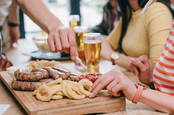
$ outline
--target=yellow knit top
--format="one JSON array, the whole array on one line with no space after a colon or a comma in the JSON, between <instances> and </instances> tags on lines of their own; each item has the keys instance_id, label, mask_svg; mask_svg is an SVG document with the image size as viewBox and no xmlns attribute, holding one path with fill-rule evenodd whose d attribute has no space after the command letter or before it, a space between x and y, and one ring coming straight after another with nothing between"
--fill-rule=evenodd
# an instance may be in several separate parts
<instances>
[{"instance_id":1,"label":"yellow knit top","mask_svg":"<svg viewBox=\"0 0 174 115\"><path fill-rule=\"evenodd\" d=\"M143 55L147 55L155 64L162 52L165 43L169 33L172 23L172 15L167 6L159 2L155 2L146 10L144 14L141 14L141 9L133 13L132 17L129 23L127 31L123 39L122 44L123 51L129 56L133 57L137 57ZM117 49L121 33L121 29L122 19L121 19L118 25L111 33L108 37L108 40L111 45L114 49Z\"/></svg>"}]
</instances>

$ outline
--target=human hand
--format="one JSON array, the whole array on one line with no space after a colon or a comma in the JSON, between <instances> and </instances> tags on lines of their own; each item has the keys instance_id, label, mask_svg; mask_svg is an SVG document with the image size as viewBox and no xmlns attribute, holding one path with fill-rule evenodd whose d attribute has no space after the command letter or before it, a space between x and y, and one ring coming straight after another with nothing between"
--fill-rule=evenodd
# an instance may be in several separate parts
<instances>
[{"instance_id":1,"label":"human hand","mask_svg":"<svg viewBox=\"0 0 174 115\"><path fill-rule=\"evenodd\" d=\"M71 59L74 61L76 61L76 56L78 56L77 48L75 39L75 35L72 29L63 27L61 27L56 30L50 31L48 34L48 43L49 47L52 52L61 52L70 53Z\"/></svg>"},{"instance_id":2,"label":"human hand","mask_svg":"<svg viewBox=\"0 0 174 115\"><path fill-rule=\"evenodd\" d=\"M122 55L121 54L118 61L120 61L120 66L122 66L126 68L130 71L133 72L137 77L139 73L137 66L136 68L136 66L132 64L131 60L132 58L128 56Z\"/></svg>"},{"instance_id":3,"label":"human hand","mask_svg":"<svg viewBox=\"0 0 174 115\"><path fill-rule=\"evenodd\" d=\"M17 27L9 27L9 32L10 42L11 46L18 41L18 40L20 36L19 28Z\"/></svg>"},{"instance_id":4,"label":"human hand","mask_svg":"<svg viewBox=\"0 0 174 115\"><path fill-rule=\"evenodd\" d=\"M12 66L12 63L8 60L6 56L2 55L0 55L0 71L5 71L8 67Z\"/></svg>"},{"instance_id":5,"label":"human hand","mask_svg":"<svg viewBox=\"0 0 174 115\"><path fill-rule=\"evenodd\" d=\"M114 69L105 74L100 78L96 81L94 83L90 90L93 93L89 96L91 97L95 97L102 89L106 88L110 94L112 94L114 96L119 96L120 91L122 91L124 95L125 95L128 100L132 100L135 94L137 89L133 82L128 79L129 78L125 76L121 71Z\"/></svg>"},{"instance_id":6,"label":"human hand","mask_svg":"<svg viewBox=\"0 0 174 115\"><path fill-rule=\"evenodd\" d=\"M147 56L141 56L138 58L131 58L131 63L132 65L137 67L139 71L139 73L138 77L141 82L147 84L151 84L152 82L152 76L153 68L151 68L150 63L150 62Z\"/></svg>"}]
</instances>

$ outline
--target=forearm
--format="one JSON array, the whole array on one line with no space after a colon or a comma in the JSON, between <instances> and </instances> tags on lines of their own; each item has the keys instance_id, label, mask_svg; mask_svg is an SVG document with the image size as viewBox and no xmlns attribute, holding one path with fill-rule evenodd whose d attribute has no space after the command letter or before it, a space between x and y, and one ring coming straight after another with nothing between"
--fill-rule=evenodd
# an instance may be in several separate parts
<instances>
[{"instance_id":1,"label":"forearm","mask_svg":"<svg viewBox=\"0 0 174 115\"><path fill-rule=\"evenodd\" d=\"M12 23L18 24L19 20L18 22L18 7L16 1L12 1L12 3L9 9L8 21Z\"/></svg>"},{"instance_id":2,"label":"forearm","mask_svg":"<svg viewBox=\"0 0 174 115\"><path fill-rule=\"evenodd\" d=\"M130 57L127 56L119 53L119 58L113 62L115 63L115 64L125 68L129 70L131 70L131 65L130 67L131 60L130 62Z\"/></svg>"},{"instance_id":3,"label":"forearm","mask_svg":"<svg viewBox=\"0 0 174 115\"><path fill-rule=\"evenodd\" d=\"M174 96L172 96L162 93L161 92L149 89L145 89L147 90L144 90L140 99L140 103L141 102L158 110L169 113L174 113Z\"/></svg>"},{"instance_id":4,"label":"forearm","mask_svg":"<svg viewBox=\"0 0 174 115\"><path fill-rule=\"evenodd\" d=\"M63 25L58 18L55 17L48 9L44 4L42 1L43 0L16 0L17 2L26 14L36 23L45 31L49 33L50 31L55 30L57 29L55 28L61 27Z\"/></svg>"}]
</instances>

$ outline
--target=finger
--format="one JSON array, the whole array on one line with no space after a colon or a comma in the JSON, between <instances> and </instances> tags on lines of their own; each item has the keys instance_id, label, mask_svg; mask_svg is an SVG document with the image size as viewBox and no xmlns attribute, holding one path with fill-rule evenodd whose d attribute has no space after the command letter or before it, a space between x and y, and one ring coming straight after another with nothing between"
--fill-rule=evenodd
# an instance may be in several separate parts
<instances>
[{"instance_id":1,"label":"finger","mask_svg":"<svg viewBox=\"0 0 174 115\"><path fill-rule=\"evenodd\" d=\"M145 65L138 60L131 60L131 64L132 64L139 68L142 73L144 70Z\"/></svg>"},{"instance_id":2,"label":"finger","mask_svg":"<svg viewBox=\"0 0 174 115\"><path fill-rule=\"evenodd\" d=\"M78 60L76 60L76 56L77 58L78 56L77 48L76 47L72 47L70 48L70 52L71 60L72 60L77 63L78 63Z\"/></svg>"},{"instance_id":3,"label":"finger","mask_svg":"<svg viewBox=\"0 0 174 115\"><path fill-rule=\"evenodd\" d=\"M48 39L47 42L48 40L49 49L53 52L57 51L56 50L54 42L55 42L54 39L53 35L48 35Z\"/></svg>"},{"instance_id":4,"label":"finger","mask_svg":"<svg viewBox=\"0 0 174 115\"><path fill-rule=\"evenodd\" d=\"M138 65L135 64L137 63L134 64L135 59L131 58L131 61L130 66L132 70L131 71L137 76L139 76L140 72L139 74L138 67L139 69Z\"/></svg>"},{"instance_id":5,"label":"finger","mask_svg":"<svg viewBox=\"0 0 174 115\"><path fill-rule=\"evenodd\" d=\"M62 50L62 46L60 38L61 40L61 38L58 32L56 31L54 38L55 44L54 42L56 50L55 51L61 52Z\"/></svg>"},{"instance_id":6,"label":"finger","mask_svg":"<svg viewBox=\"0 0 174 115\"><path fill-rule=\"evenodd\" d=\"M68 36L69 35L68 37L70 46L70 55L72 60L75 61L76 61L76 56L78 56L77 45L76 46L75 35L74 33L70 28L69 32Z\"/></svg>"},{"instance_id":7,"label":"finger","mask_svg":"<svg viewBox=\"0 0 174 115\"><path fill-rule=\"evenodd\" d=\"M68 36L69 32L65 29L61 29L59 32L60 38L61 38L62 48L63 50L68 51L69 47L70 49L69 39L68 41Z\"/></svg>"},{"instance_id":8,"label":"finger","mask_svg":"<svg viewBox=\"0 0 174 115\"><path fill-rule=\"evenodd\" d=\"M112 80L112 77L107 77L109 78L105 77L103 77L107 79L102 79L99 83L99 85L98 83L92 92L92 95L91 93L90 97L94 97L105 87L111 82L112 82L113 78Z\"/></svg>"},{"instance_id":9,"label":"finger","mask_svg":"<svg viewBox=\"0 0 174 115\"><path fill-rule=\"evenodd\" d=\"M111 91L111 90L114 86L118 84L119 80L118 82L115 78L114 81L111 82L106 88L106 89Z\"/></svg>"},{"instance_id":10,"label":"finger","mask_svg":"<svg viewBox=\"0 0 174 115\"><path fill-rule=\"evenodd\" d=\"M94 82L94 83L90 89L90 90L88 91L93 92L93 90L97 87L98 83L99 85L102 80L102 77L100 78Z\"/></svg>"},{"instance_id":11,"label":"finger","mask_svg":"<svg viewBox=\"0 0 174 115\"><path fill-rule=\"evenodd\" d=\"M112 95L115 96L120 96L120 92L122 89L122 85L120 84L115 85L112 89Z\"/></svg>"},{"instance_id":12,"label":"finger","mask_svg":"<svg viewBox=\"0 0 174 115\"><path fill-rule=\"evenodd\" d=\"M132 70L133 68L133 73L138 77L140 73L139 74L138 68L136 68L133 64Z\"/></svg>"},{"instance_id":13,"label":"finger","mask_svg":"<svg viewBox=\"0 0 174 115\"><path fill-rule=\"evenodd\" d=\"M115 78L114 81L113 81L108 85L106 89L110 92L109 93L113 94L112 93L112 88L117 85L119 81L118 82Z\"/></svg>"},{"instance_id":14,"label":"finger","mask_svg":"<svg viewBox=\"0 0 174 115\"><path fill-rule=\"evenodd\" d=\"M137 59L140 59L138 60L144 63L148 61L148 57L144 55L145 56L141 56Z\"/></svg>"}]
</instances>

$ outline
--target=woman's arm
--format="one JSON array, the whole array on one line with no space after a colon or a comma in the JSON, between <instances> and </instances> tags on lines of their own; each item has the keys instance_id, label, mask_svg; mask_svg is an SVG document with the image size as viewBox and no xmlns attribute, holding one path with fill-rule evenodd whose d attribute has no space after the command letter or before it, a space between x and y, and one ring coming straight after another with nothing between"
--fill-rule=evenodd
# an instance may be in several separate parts
<instances>
[{"instance_id":1,"label":"woman's arm","mask_svg":"<svg viewBox=\"0 0 174 115\"><path fill-rule=\"evenodd\" d=\"M110 60L111 59L110 56L114 51L115 50L118 48L119 41L121 32L122 18L120 18L120 20L118 24L109 35L106 39L102 39L102 44L101 57L107 60Z\"/></svg>"},{"instance_id":2,"label":"woman's arm","mask_svg":"<svg viewBox=\"0 0 174 115\"><path fill-rule=\"evenodd\" d=\"M111 54L114 53L114 50L112 46L114 46L110 43L112 43L112 39L111 42L109 38L108 40L104 38L101 38L102 42L101 55L102 58L106 60L110 60L111 62ZM132 64L131 66L131 62L130 57L124 55L119 53L117 53L119 56L120 57L116 60L114 60L114 63L127 69L133 72L137 71L136 70L136 69ZM113 41L114 43L114 40L112 37ZM111 33L114 34L114 32Z\"/></svg>"},{"instance_id":3,"label":"woman's arm","mask_svg":"<svg viewBox=\"0 0 174 115\"><path fill-rule=\"evenodd\" d=\"M172 114L173 113L174 115L174 96L172 96L162 93L161 92L149 89L145 89L147 90L144 90L141 96L140 101L141 102L145 104L154 108L155 109L165 112Z\"/></svg>"},{"instance_id":4,"label":"woman's arm","mask_svg":"<svg viewBox=\"0 0 174 115\"><path fill-rule=\"evenodd\" d=\"M137 89L132 81L127 78L129 77L126 76L121 72L115 69L105 74L96 81L95 82L91 88L90 90L92 93L90 97L94 97L104 88L106 88L110 94L115 95L113 96L118 96L121 90L123 92L125 96L128 100L132 101L136 93ZM145 89L142 93L140 97L139 103L140 102L141 102L158 110L169 113L174 113L174 96L172 96L165 94L161 93L158 91L153 90L149 89Z\"/></svg>"},{"instance_id":5,"label":"woman's arm","mask_svg":"<svg viewBox=\"0 0 174 115\"><path fill-rule=\"evenodd\" d=\"M131 63L130 57L124 55L119 53L117 53L119 56L120 57L116 60L114 60L114 64L116 64L129 70L133 72L134 72L137 76L138 72L137 68L133 65ZM108 41L109 40L104 39L106 38L101 38L102 40L101 56L101 57L106 60L110 60L111 62L111 54L115 52L114 51L111 45Z\"/></svg>"}]
</instances>

